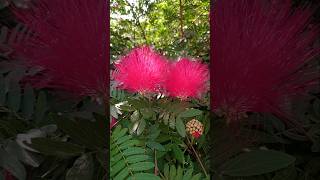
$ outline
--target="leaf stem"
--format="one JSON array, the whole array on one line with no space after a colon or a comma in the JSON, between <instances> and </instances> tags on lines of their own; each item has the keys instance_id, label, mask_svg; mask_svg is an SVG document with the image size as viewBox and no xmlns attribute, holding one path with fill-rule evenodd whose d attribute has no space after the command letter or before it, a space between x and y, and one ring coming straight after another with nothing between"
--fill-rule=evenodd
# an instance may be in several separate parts
<instances>
[{"instance_id":1,"label":"leaf stem","mask_svg":"<svg viewBox=\"0 0 320 180\"><path fill-rule=\"evenodd\" d=\"M190 146L197 159L197 160L199 163L206 177L208 177L208 175L204 166L198 154L194 148L188 136L186 136L187 138L188 143Z\"/></svg>"},{"instance_id":2,"label":"leaf stem","mask_svg":"<svg viewBox=\"0 0 320 180\"><path fill-rule=\"evenodd\" d=\"M154 160L155 167L154 169L154 173L157 177L158 176L159 168L158 170L157 158L156 149L154 149L154 157L155 155Z\"/></svg>"}]
</instances>

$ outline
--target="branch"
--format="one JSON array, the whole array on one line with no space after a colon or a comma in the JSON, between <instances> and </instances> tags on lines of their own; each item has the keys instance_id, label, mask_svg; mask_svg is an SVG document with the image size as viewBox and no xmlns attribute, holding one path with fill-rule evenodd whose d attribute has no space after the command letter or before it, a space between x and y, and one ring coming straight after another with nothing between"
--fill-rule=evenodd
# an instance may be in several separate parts
<instances>
[{"instance_id":1,"label":"branch","mask_svg":"<svg viewBox=\"0 0 320 180\"><path fill-rule=\"evenodd\" d=\"M187 135L187 138L186 138L188 142L188 143L190 146L198 161L206 177L208 177L208 175L204 166L198 154L194 148L191 142L188 137Z\"/></svg>"},{"instance_id":2,"label":"branch","mask_svg":"<svg viewBox=\"0 0 320 180\"><path fill-rule=\"evenodd\" d=\"M180 21L180 34L181 40L184 36L183 25L183 7L182 0L179 0L179 4L180 16L179 15Z\"/></svg>"}]
</instances>

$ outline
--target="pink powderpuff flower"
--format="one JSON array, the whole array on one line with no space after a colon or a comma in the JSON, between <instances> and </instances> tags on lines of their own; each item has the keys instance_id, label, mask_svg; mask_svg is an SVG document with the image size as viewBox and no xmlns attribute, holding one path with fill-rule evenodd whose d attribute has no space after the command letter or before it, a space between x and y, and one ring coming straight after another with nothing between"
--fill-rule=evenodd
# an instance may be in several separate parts
<instances>
[{"instance_id":1,"label":"pink powderpuff flower","mask_svg":"<svg viewBox=\"0 0 320 180\"><path fill-rule=\"evenodd\" d=\"M169 72L167 76L165 84L165 88L167 92L170 96L177 97L181 99L185 99L189 97L195 98L199 98L207 89L207 82L209 79L209 74L208 67L200 62L192 61L186 58L183 58L178 61L172 64L171 65Z\"/></svg>"},{"instance_id":2,"label":"pink powderpuff flower","mask_svg":"<svg viewBox=\"0 0 320 180\"><path fill-rule=\"evenodd\" d=\"M211 71L211 106L214 111L218 111L222 109L229 117L233 121L241 118L241 114L249 112L271 113L288 120L292 118L288 102L295 96L300 95L304 95L319 84L320 75L315 65L310 64L314 58L320 54L320 47L313 47L319 34L319 28L315 26L309 26L312 13L309 8L297 8L293 10L291 4L291 0L277 1L273 0L269 2L265 1L237 0L218 0L213 8L213 15L211 19L212 34L211 55L212 59L210 71Z\"/></svg>"},{"instance_id":3,"label":"pink powderpuff flower","mask_svg":"<svg viewBox=\"0 0 320 180\"><path fill-rule=\"evenodd\" d=\"M138 48L133 49L129 54L121 58L115 66L116 70L113 74L113 77L118 84L118 88L125 89L131 92L148 93L155 93L161 91L163 83L165 79L167 73L168 63L166 59L155 52L151 48L147 46L143 46Z\"/></svg>"},{"instance_id":4,"label":"pink powderpuff flower","mask_svg":"<svg viewBox=\"0 0 320 180\"><path fill-rule=\"evenodd\" d=\"M29 10L17 10L13 8L13 10L19 20L23 22L32 32L30 37L21 43L15 45L16 52L30 67L40 67L44 71L31 79L38 88L52 88L69 92L73 95L78 96L92 96L101 95L108 96L108 87L107 82L109 74L108 69L109 61L108 63L107 40L108 36L107 21L107 5L105 1L77 0L58 1L55 0L51 1L37 1Z\"/></svg>"}]
</instances>

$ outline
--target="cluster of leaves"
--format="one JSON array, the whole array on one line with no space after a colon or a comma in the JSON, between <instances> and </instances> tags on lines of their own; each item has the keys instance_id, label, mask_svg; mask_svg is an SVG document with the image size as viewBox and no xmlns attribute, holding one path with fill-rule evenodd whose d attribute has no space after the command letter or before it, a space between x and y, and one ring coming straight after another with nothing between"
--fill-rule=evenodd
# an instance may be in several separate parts
<instances>
[{"instance_id":1,"label":"cluster of leaves","mask_svg":"<svg viewBox=\"0 0 320 180\"><path fill-rule=\"evenodd\" d=\"M47 89L34 89L30 83L32 79L26 78L35 75L41 75L41 71L35 67L29 68L24 66L19 59L15 59L14 51L10 48L12 43L17 43L22 40L26 40L30 33L23 25L19 24L16 27L10 28L4 26L0 27L0 179L4 179L11 176L19 180L40 179L66 179L71 180L76 179L91 180L95 179L97 180L106 179L107 175L107 118L102 114L104 107L89 99L66 99L60 98L62 94L57 93Z\"/></svg>"},{"instance_id":2,"label":"cluster of leaves","mask_svg":"<svg viewBox=\"0 0 320 180\"><path fill-rule=\"evenodd\" d=\"M157 176L150 173L141 173L141 171L146 171L151 169L155 166L150 156L145 153L145 149L139 146L140 142L132 137L133 136L127 134L128 128L121 129L121 126L118 126L113 132L111 137L110 146L111 155L110 161L111 165L110 176L114 179L124 179L129 176L131 177L128 179L139 179L143 178L148 179L158 179Z\"/></svg>"},{"instance_id":3,"label":"cluster of leaves","mask_svg":"<svg viewBox=\"0 0 320 180\"><path fill-rule=\"evenodd\" d=\"M299 125L289 126L276 117L271 115L253 114L249 115L247 121L243 121L240 129L233 131L224 123L225 121L216 117L215 122L210 131L210 137L215 138L210 140L212 148L210 159L212 163L212 173L215 179L227 180L240 178L249 180L253 179L282 180L291 180L308 179L313 180L318 179L320 174L319 153L319 148L320 127L319 129L320 109L319 105L320 99L316 94L307 99L300 99L292 102L292 110L300 124Z\"/></svg>"},{"instance_id":4,"label":"cluster of leaves","mask_svg":"<svg viewBox=\"0 0 320 180\"><path fill-rule=\"evenodd\" d=\"M8 90L1 93L4 100L0 106L1 112L0 116L1 126L1 142L0 163L2 168L20 180L41 178L60 179L85 179L89 180L96 179L104 179L106 175L107 161L106 162L107 148L106 143L107 139L106 118L98 114L88 119L87 118L92 112L83 105L79 108L74 107L68 111L67 105L60 107L56 109L61 102L57 102L44 91L36 91L29 86L21 87L17 81L12 81L9 78L11 73L1 78L9 81L9 86L1 87L1 90ZM63 114L58 116L57 114Z\"/></svg>"},{"instance_id":5,"label":"cluster of leaves","mask_svg":"<svg viewBox=\"0 0 320 180\"><path fill-rule=\"evenodd\" d=\"M205 134L199 139L193 139L196 151L214 179L278 179L297 179L305 177L309 179L315 179L319 176L320 170L317 159L319 139L319 104L320 100L318 96L313 96L313 98L304 101L292 102L292 107L303 124L302 126L306 127L307 134L302 134L299 127L293 127L289 129L281 120L271 115L254 114L250 114L247 121L243 121L241 130L237 130L233 131L225 122L217 117L213 117L209 118L208 105L203 102L180 102L172 99L151 97L147 98L139 95L123 95L120 103L114 104L111 109L112 114L117 114L118 123L128 128L130 133L134 139L139 140L139 145L144 149L144 153L153 158L147 159L157 165L153 168L162 179L173 179L176 177L189 177L190 169L194 172L192 177L202 179L205 177L198 161L187 139L184 125L186 121L192 118L198 119L205 124ZM124 93L114 89L112 94L115 95ZM120 101L113 99L112 104ZM234 134L239 134L239 136L234 136ZM210 120L212 124L210 128ZM309 137L312 137L311 142Z\"/></svg>"},{"instance_id":6,"label":"cluster of leaves","mask_svg":"<svg viewBox=\"0 0 320 180\"><path fill-rule=\"evenodd\" d=\"M146 169L150 176L155 174L162 179L173 179L177 178L192 179L202 179L206 178L202 168L198 161L196 156L200 156L200 160L207 169L209 165L205 153L207 147L205 135L207 134L210 126L209 121L208 96L202 100L196 100L189 102L166 97L152 95L147 97L139 94L128 94L118 89L111 88L111 103L110 111L112 117L117 119L118 123L116 129L112 131L111 137L118 133L119 126L127 128L130 133L123 139L129 139L136 142L136 145L140 147L145 159L144 163L148 163L152 162L153 166L149 166L153 169ZM204 134L198 139L193 139L186 131L185 124L194 117L203 123L206 128ZM129 173L131 168L123 165L121 170L117 170L129 175L134 173ZM113 175L114 170L120 162L114 165L111 161L111 174ZM111 150L111 158L118 155ZM114 147L117 142L111 142L111 149ZM128 148L125 152L132 152ZM196 149L194 152L192 148ZM122 157L127 157L123 155Z\"/></svg>"}]
</instances>

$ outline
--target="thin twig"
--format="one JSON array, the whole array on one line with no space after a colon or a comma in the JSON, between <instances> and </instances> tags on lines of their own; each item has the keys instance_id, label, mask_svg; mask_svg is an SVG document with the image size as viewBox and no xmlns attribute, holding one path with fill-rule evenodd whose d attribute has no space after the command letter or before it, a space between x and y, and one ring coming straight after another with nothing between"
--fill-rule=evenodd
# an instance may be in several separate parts
<instances>
[{"instance_id":1,"label":"thin twig","mask_svg":"<svg viewBox=\"0 0 320 180\"><path fill-rule=\"evenodd\" d=\"M204 166L198 154L194 148L191 142L188 137L187 135L187 140L192 149L193 153L195 154L198 161L206 177L208 177L208 175Z\"/></svg>"},{"instance_id":2,"label":"thin twig","mask_svg":"<svg viewBox=\"0 0 320 180\"><path fill-rule=\"evenodd\" d=\"M157 159L156 148L154 151L154 157L155 155L154 162L155 164L154 173L157 177L158 175L159 169L158 168Z\"/></svg>"}]
</instances>

